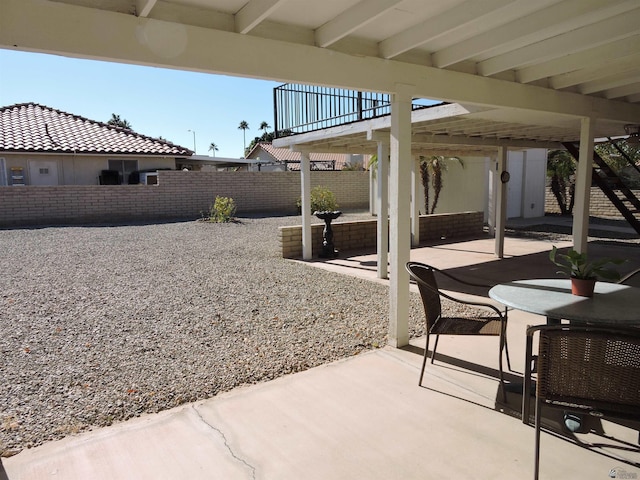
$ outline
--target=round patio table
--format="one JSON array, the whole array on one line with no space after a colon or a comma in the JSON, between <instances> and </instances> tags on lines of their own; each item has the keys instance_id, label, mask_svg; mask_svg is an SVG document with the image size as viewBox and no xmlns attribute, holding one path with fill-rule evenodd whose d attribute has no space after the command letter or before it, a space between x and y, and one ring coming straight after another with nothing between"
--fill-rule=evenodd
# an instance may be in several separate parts
<instances>
[{"instance_id":1,"label":"round patio table","mask_svg":"<svg viewBox=\"0 0 640 480\"><path fill-rule=\"evenodd\" d=\"M619 284L603 282L596 282L593 297L582 297L571 294L571 284L569 279L533 279L522 280L496 285L489 290L489 297L509 307L531 313L545 316L548 324L557 324L562 320L597 325L640 326L640 288ZM524 386L517 386L523 394L522 421L527 424L529 420L529 405L531 366L525 361ZM580 428L580 417L576 417L576 428Z\"/></svg>"},{"instance_id":2,"label":"round patio table","mask_svg":"<svg viewBox=\"0 0 640 480\"><path fill-rule=\"evenodd\" d=\"M623 326L640 326L640 288L619 284L603 282L596 282L594 297L582 297L571 294L570 279L533 279L510 282L492 287L489 292L490 297L509 307L547 317L548 323L553 323L562 319L593 324L613 324Z\"/></svg>"}]
</instances>

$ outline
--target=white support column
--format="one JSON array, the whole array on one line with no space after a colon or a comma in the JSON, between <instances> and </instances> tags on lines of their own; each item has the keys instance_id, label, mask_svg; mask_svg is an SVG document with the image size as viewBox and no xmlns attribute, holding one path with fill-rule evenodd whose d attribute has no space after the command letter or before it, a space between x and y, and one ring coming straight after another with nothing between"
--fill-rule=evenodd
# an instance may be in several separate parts
<instances>
[{"instance_id":1,"label":"white support column","mask_svg":"<svg viewBox=\"0 0 640 480\"><path fill-rule=\"evenodd\" d=\"M301 190L302 235L303 259L306 260L312 260L312 247L310 194L311 189L310 184L310 157L308 151L301 151L301 161L300 165L301 177Z\"/></svg>"},{"instance_id":2,"label":"white support column","mask_svg":"<svg viewBox=\"0 0 640 480\"><path fill-rule=\"evenodd\" d=\"M590 203L590 190L592 174L593 150L594 152L595 118L585 117L581 119L581 130L579 156L576 178L576 184L575 201L573 219L573 237L574 249L581 253L587 253Z\"/></svg>"},{"instance_id":3,"label":"white support column","mask_svg":"<svg viewBox=\"0 0 640 480\"><path fill-rule=\"evenodd\" d=\"M420 240L420 207L421 203L420 199L421 185L419 158L418 156L412 156L411 183L411 245L415 247L419 246Z\"/></svg>"},{"instance_id":4,"label":"white support column","mask_svg":"<svg viewBox=\"0 0 640 480\"><path fill-rule=\"evenodd\" d=\"M508 178L507 165L507 147L499 147L496 164L497 170L494 177L496 182L495 186L496 194L495 223L495 255L499 258L504 258L504 233L506 220L507 202L507 186Z\"/></svg>"},{"instance_id":5,"label":"white support column","mask_svg":"<svg viewBox=\"0 0 640 480\"><path fill-rule=\"evenodd\" d=\"M385 140L378 141L378 147L377 154L378 158L377 181L377 203L378 207L377 216L377 270L378 278L384 279L388 278L389 225L389 169L390 141L387 135Z\"/></svg>"},{"instance_id":6,"label":"white support column","mask_svg":"<svg viewBox=\"0 0 640 480\"><path fill-rule=\"evenodd\" d=\"M410 184L411 176L411 118L412 86L397 83L392 99L391 109L390 182L390 244L391 266L390 294L389 331L389 344L396 347L400 347L409 344L408 325L409 279L405 266L410 256L410 198L407 190Z\"/></svg>"}]
</instances>

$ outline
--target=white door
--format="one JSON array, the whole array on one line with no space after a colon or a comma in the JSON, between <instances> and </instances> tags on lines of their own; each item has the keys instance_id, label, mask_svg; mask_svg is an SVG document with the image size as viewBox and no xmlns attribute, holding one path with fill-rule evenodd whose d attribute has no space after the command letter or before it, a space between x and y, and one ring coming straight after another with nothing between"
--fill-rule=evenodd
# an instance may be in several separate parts
<instances>
[{"instance_id":1,"label":"white door","mask_svg":"<svg viewBox=\"0 0 640 480\"><path fill-rule=\"evenodd\" d=\"M523 152L508 152L508 159L507 168L510 174L510 178L507 187L508 194L507 201L507 218L517 218L522 216L522 194L523 186L522 182L523 170Z\"/></svg>"},{"instance_id":2,"label":"white door","mask_svg":"<svg viewBox=\"0 0 640 480\"><path fill-rule=\"evenodd\" d=\"M58 185L58 169L57 162L53 160L32 160L29 162L30 182L31 185L45 186L52 185Z\"/></svg>"}]
</instances>

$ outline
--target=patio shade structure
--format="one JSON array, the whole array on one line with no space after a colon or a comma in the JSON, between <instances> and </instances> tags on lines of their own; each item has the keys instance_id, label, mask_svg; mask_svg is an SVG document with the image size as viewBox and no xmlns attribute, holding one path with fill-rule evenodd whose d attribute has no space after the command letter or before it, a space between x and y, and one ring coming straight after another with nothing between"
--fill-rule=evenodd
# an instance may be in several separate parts
<instances>
[{"instance_id":1,"label":"patio shade structure","mask_svg":"<svg viewBox=\"0 0 640 480\"><path fill-rule=\"evenodd\" d=\"M441 0L425 2L421 0L153 0L0 0L0 47L85 58L383 93L392 95L390 125L382 128L371 127L364 137L373 141L381 154L390 151L390 224L391 280L390 343L400 346L408 342L407 323L408 275L401 266L408 260L410 237L408 185L411 179L411 158L419 144L494 148L498 168L502 168L506 149L516 147L515 140L547 145L566 140L581 141L574 236L576 249L586 251L590 175L594 137L625 135L625 125L640 123L640 5L637 0L542 0L534 2L515 0ZM443 122L437 135L412 129L412 98L426 98L455 103L474 112L470 122ZM310 137L291 146L307 153L315 148ZM303 153L301 168L309 166Z\"/></svg>"}]
</instances>

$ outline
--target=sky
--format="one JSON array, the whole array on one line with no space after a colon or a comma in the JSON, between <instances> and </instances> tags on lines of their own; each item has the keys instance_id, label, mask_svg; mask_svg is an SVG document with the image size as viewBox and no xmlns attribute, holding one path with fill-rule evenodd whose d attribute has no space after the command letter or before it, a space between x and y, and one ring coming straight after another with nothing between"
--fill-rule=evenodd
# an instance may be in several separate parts
<instances>
[{"instance_id":1,"label":"sky","mask_svg":"<svg viewBox=\"0 0 640 480\"><path fill-rule=\"evenodd\" d=\"M209 149L212 142L217 146L216 157L242 158L244 145L243 131L237 128L242 120L250 125L246 133L246 144L264 132L258 129L264 120L273 128L273 88L280 84L275 82L98 61L77 59L61 56L0 49L0 106L32 102L97 121L107 122L115 114L128 121L135 132L153 137L160 137L187 148L194 150L194 131L197 155L214 155Z\"/></svg>"}]
</instances>

